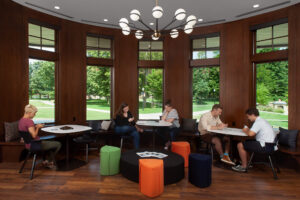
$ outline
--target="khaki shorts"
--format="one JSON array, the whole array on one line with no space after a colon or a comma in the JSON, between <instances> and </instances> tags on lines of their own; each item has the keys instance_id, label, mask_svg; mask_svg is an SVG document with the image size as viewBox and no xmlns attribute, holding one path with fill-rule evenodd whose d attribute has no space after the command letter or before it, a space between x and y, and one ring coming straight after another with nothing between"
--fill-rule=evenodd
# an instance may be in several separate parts
<instances>
[{"instance_id":1,"label":"khaki shorts","mask_svg":"<svg viewBox=\"0 0 300 200\"><path fill-rule=\"evenodd\" d=\"M224 135L212 133L207 133L203 135L201 135L201 139L205 142L208 143L212 143L212 139L215 137L219 138L222 142L223 140Z\"/></svg>"}]
</instances>

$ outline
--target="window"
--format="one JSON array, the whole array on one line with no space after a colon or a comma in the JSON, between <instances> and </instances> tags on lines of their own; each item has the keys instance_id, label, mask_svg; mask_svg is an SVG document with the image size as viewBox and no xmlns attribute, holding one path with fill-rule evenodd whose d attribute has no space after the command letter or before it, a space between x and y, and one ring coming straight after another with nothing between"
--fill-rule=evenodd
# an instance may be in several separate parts
<instances>
[{"instance_id":1,"label":"window","mask_svg":"<svg viewBox=\"0 0 300 200\"><path fill-rule=\"evenodd\" d=\"M162 113L163 91L163 69L145 68L139 68L139 119L159 119L159 118Z\"/></svg>"},{"instance_id":2,"label":"window","mask_svg":"<svg viewBox=\"0 0 300 200\"><path fill-rule=\"evenodd\" d=\"M29 48L31 48L43 50L53 52L55 52L55 30L53 29L38 25L30 23L28 25L28 34Z\"/></svg>"},{"instance_id":3,"label":"window","mask_svg":"<svg viewBox=\"0 0 300 200\"><path fill-rule=\"evenodd\" d=\"M107 38L105 38L98 36L92 36L88 35L87 38L87 45L86 50L87 48L86 55L87 57L104 58L108 59L112 59L112 40Z\"/></svg>"},{"instance_id":4,"label":"window","mask_svg":"<svg viewBox=\"0 0 300 200\"><path fill-rule=\"evenodd\" d=\"M192 42L192 60L201 59L218 58L220 55L220 38L219 36L215 36L216 34L212 35L214 36L205 36L198 39L193 39Z\"/></svg>"},{"instance_id":5,"label":"window","mask_svg":"<svg viewBox=\"0 0 300 200\"><path fill-rule=\"evenodd\" d=\"M288 128L288 61L279 61L281 62L276 62L256 64L256 101L257 107L260 112L260 116L265 119L274 127L281 127Z\"/></svg>"},{"instance_id":6,"label":"window","mask_svg":"<svg viewBox=\"0 0 300 200\"><path fill-rule=\"evenodd\" d=\"M139 60L163 60L163 42L161 41L139 41Z\"/></svg>"},{"instance_id":7,"label":"window","mask_svg":"<svg viewBox=\"0 0 300 200\"><path fill-rule=\"evenodd\" d=\"M256 30L256 53L270 52L272 51L283 50L288 48L288 23L284 23L282 24L274 25Z\"/></svg>"},{"instance_id":8,"label":"window","mask_svg":"<svg viewBox=\"0 0 300 200\"><path fill-rule=\"evenodd\" d=\"M110 67L88 66L87 67L87 77L86 108L87 108L86 112L87 120L111 119L111 108L110 110L111 104L111 69Z\"/></svg>"},{"instance_id":9,"label":"window","mask_svg":"<svg viewBox=\"0 0 300 200\"><path fill-rule=\"evenodd\" d=\"M29 59L29 103L36 106L39 109L34 119L35 123L40 123L55 122L55 63L53 62L46 61L33 59Z\"/></svg>"},{"instance_id":10,"label":"window","mask_svg":"<svg viewBox=\"0 0 300 200\"><path fill-rule=\"evenodd\" d=\"M204 113L209 111L212 107L215 104L219 103L219 87L220 89L219 82L219 75L220 71L218 66L216 67L209 67L193 68L193 102L193 118L199 120L200 116Z\"/></svg>"}]
</instances>

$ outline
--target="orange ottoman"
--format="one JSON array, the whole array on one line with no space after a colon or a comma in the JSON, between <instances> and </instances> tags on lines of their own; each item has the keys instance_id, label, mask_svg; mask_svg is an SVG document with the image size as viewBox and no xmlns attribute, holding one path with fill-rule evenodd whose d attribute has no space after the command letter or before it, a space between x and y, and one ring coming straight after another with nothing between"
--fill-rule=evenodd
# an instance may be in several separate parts
<instances>
[{"instance_id":1,"label":"orange ottoman","mask_svg":"<svg viewBox=\"0 0 300 200\"><path fill-rule=\"evenodd\" d=\"M164 187L164 171L163 160L157 159L139 159L139 184L141 193L149 197L154 197L158 196L163 193Z\"/></svg>"},{"instance_id":2,"label":"orange ottoman","mask_svg":"<svg viewBox=\"0 0 300 200\"><path fill-rule=\"evenodd\" d=\"M188 167L188 162L190 151L190 144L187 142L182 141L180 142L172 142L171 149L171 151L180 155L184 158L184 166L187 167Z\"/></svg>"}]
</instances>

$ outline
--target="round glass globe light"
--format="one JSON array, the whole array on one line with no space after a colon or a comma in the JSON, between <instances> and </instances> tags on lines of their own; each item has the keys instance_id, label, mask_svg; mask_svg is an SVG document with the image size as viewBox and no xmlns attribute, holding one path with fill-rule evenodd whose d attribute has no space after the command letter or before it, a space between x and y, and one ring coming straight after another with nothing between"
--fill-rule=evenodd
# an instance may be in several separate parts
<instances>
[{"instance_id":1,"label":"round glass globe light","mask_svg":"<svg viewBox=\"0 0 300 200\"><path fill-rule=\"evenodd\" d=\"M125 35L129 35L130 33L130 29L127 25L127 27L122 28L122 33Z\"/></svg>"},{"instance_id":2,"label":"round glass globe light","mask_svg":"<svg viewBox=\"0 0 300 200\"><path fill-rule=\"evenodd\" d=\"M178 20L183 20L186 16L186 11L184 9L180 8L176 10L175 14L175 18Z\"/></svg>"},{"instance_id":3,"label":"round glass globe light","mask_svg":"<svg viewBox=\"0 0 300 200\"><path fill-rule=\"evenodd\" d=\"M131 11L130 14L130 19L133 21L138 21L140 18L140 12L137 10L135 9Z\"/></svg>"},{"instance_id":4,"label":"round glass globe light","mask_svg":"<svg viewBox=\"0 0 300 200\"><path fill-rule=\"evenodd\" d=\"M151 36L153 40L158 40L159 38L160 37L156 37L153 35Z\"/></svg>"},{"instance_id":5,"label":"round glass globe light","mask_svg":"<svg viewBox=\"0 0 300 200\"><path fill-rule=\"evenodd\" d=\"M138 39L142 39L143 37L143 32L141 30L137 30L135 34L135 37Z\"/></svg>"},{"instance_id":6,"label":"round glass globe light","mask_svg":"<svg viewBox=\"0 0 300 200\"><path fill-rule=\"evenodd\" d=\"M119 21L119 25L122 29L126 27L128 27L129 21L125 18L121 18Z\"/></svg>"},{"instance_id":7,"label":"round glass globe light","mask_svg":"<svg viewBox=\"0 0 300 200\"><path fill-rule=\"evenodd\" d=\"M188 25L193 26L196 24L197 20L197 18L193 15L191 15L187 17L186 21Z\"/></svg>"},{"instance_id":8,"label":"round glass globe light","mask_svg":"<svg viewBox=\"0 0 300 200\"><path fill-rule=\"evenodd\" d=\"M178 30L174 29L172 29L170 33L171 38L177 38L179 34Z\"/></svg>"},{"instance_id":9,"label":"round glass globe light","mask_svg":"<svg viewBox=\"0 0 300 200\"><path fill-rule=\"evenodd\" d=\"M162 17L163 15L163 11L162 7L158 6L155 6L152 11L152 14L154 18L158 19Z\"/></svg>"},{"instance_id":10,"label":"round glass globe light","mask_svg":"<svg viewBox=\"0 0 300 200\"><path fill-rule=\"evenodd\" d=\"M193 29L193 27L188 24L186 26L185 24L184 31L187 35L188 34L192 33Z\"/></svg>"}]
</instances>

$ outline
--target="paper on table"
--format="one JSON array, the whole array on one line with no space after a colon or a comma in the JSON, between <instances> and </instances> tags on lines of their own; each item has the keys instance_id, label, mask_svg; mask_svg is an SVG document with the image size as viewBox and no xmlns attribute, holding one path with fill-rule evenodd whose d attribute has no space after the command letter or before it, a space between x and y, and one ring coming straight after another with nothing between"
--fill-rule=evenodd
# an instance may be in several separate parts
<instances>
[{"instance_id":1,"label":"paper on table","mask_svg":"<svg viewBox=\"0 0 300 200\"><path fill-rule=\"evenodd\" d=\"M142 152L137 152L136 154L141 157L149 157L164 158L168 156L168 155L158 152L151 152L146 151Z\"/></svg>"}]
</instances>

